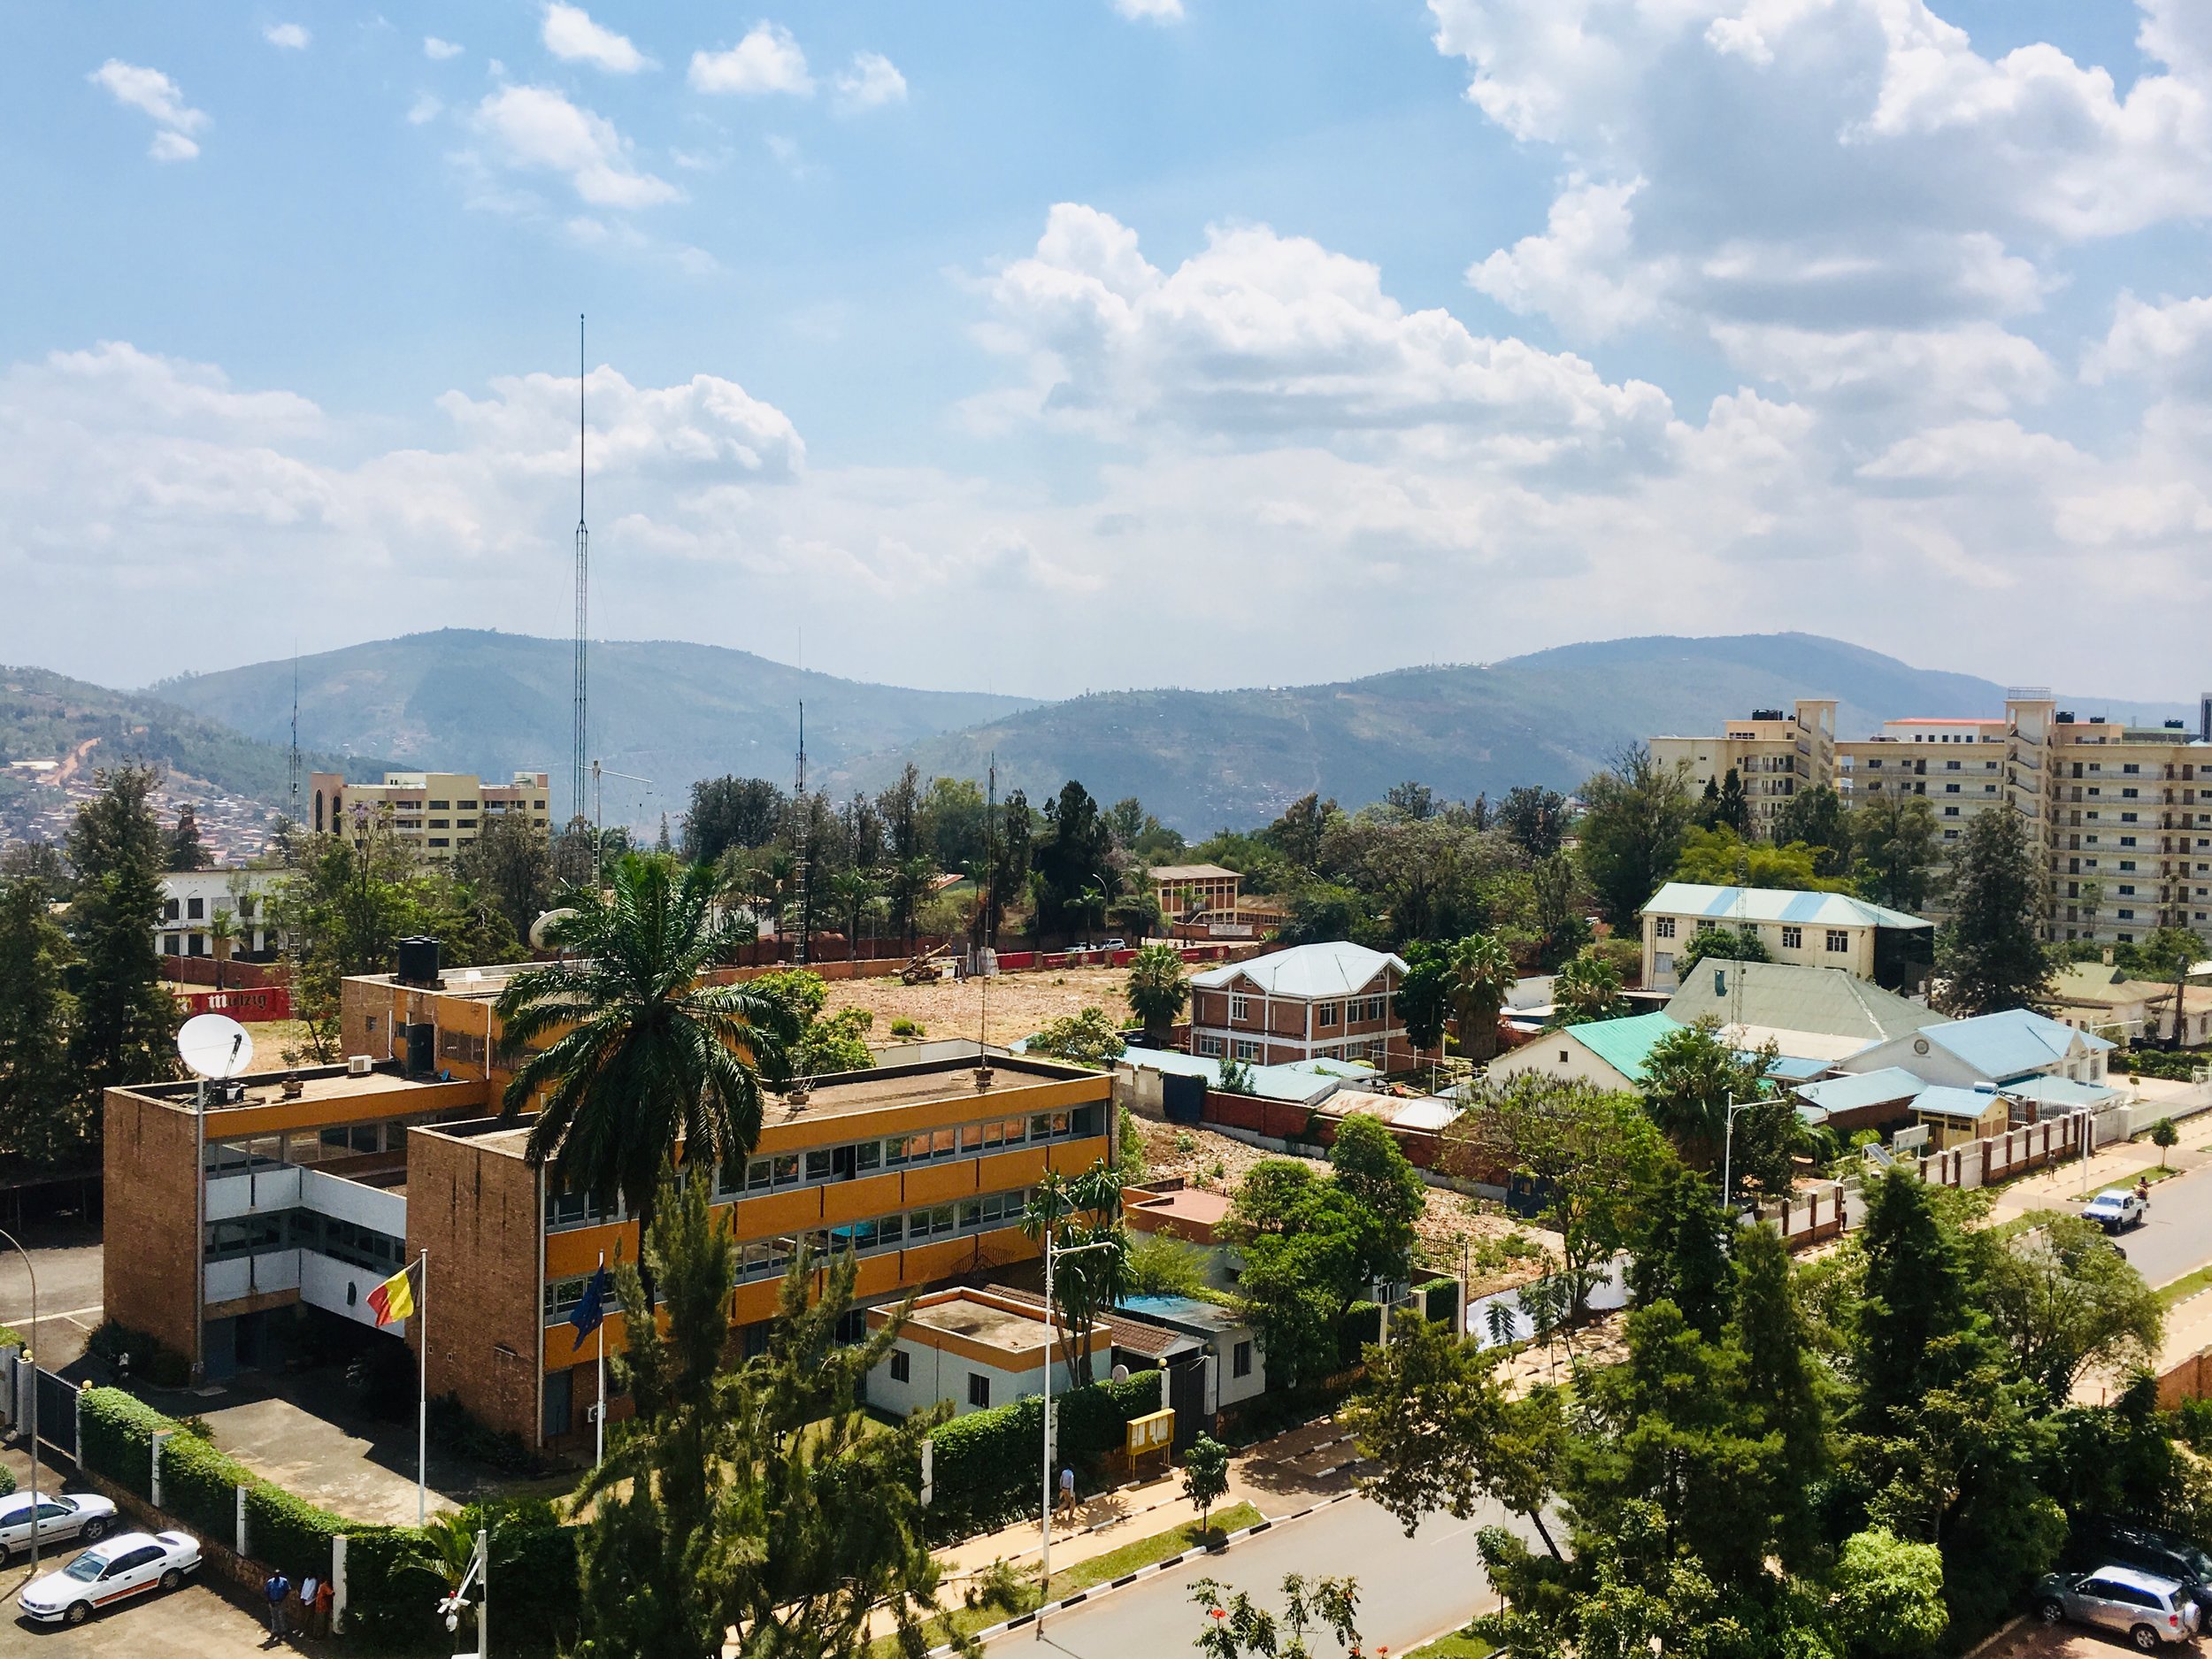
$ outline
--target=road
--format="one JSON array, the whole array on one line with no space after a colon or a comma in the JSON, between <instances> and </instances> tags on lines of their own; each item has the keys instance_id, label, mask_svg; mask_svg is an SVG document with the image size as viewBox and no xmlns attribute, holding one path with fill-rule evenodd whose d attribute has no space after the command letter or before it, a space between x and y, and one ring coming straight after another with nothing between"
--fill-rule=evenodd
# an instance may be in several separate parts
<instances>
[{"instance_id":1,"label":"road","mask_svg":"<svg viewBox=\"0 0 2212 1659\"><path fill-rule=\"evenodd\" d=\"M1368 1653L1386 1646L1394 1654L1458 1625L1492 1605L1474 1542L1479 1527L1505 1519L1502 1510L1463 1521L1440 1515L1425 1520L1411 1540L1382 1509L1356 1497L1242 1541L1225 1552L1160 1573L1048 1619L1041 1640L1026 1625L992 1642L992 1652L1010 1655L1023 1651L1074 1655L1076 1659L1127 1659L1130 1655L1169 1655L1187 1651L1207 1617L1188 1594L1192 1582L1207 1577L1247 1593L1280 1615L1279 1584L1286 1574L1352 1576L1361 1585L1360 1631Z\"/></svg>"},{"instance_id":2,"label":"road","mask_svg":"<svg viewBox=\"0 0 2212 1659\"><path fill-rule=\"evenodd\" d=\"M87 1341L102 1319L103 1250L96 1232L83 1228L49 1228L22 1237L36 1273L39 1326L32 1327L30 1283L22 1256L0 1245L0 1325L8 1325L32 1340L39 1361L50 1370L63 1371L84 1355Z\"/></svg>"},{"instance_id":3,"label":"road","mask_svg":"<svg viewBox=\"0 0 2212 1659\"><path fill-rule=\"evenodd\" d=\"M2212 1261L2212 1164L2153 1186L2148 1217L2142 1225L2116 1240L2148 1285L2162 1286ZM2078 1213L2080 1202L2070 1198L2063 1207L2070 1213Z\"/></svg>"}]
</instances>

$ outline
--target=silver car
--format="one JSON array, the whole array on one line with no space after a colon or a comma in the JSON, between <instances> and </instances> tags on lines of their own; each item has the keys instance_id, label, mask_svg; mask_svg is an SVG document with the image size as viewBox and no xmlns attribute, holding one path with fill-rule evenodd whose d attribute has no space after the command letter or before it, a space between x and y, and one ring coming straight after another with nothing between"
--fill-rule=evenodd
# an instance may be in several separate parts
<instances>
[{"instance_id":1,"label":"silver car","mask_svg":"<svg viewBox=\"0 0 2212 1659\"><path fill-rule=\"evenodd\" d=\"M2037 1612L2047 1624L2065 1619L2107 1629L2125 1636L2138 1651L2154 1652L2162 1644L2190 1641L2197 1635L2200 1614L2189 1588L2177 1581L2131 1568L2109 1564L2085 1574L2065 1572L2047 1574L2037 1586Z\"/></svg>"},{"instance_id":2,"label":"silver car","mask_svg":"<svg viewBox=\"0 0 2212 1659\"><path fill-rule=\"evenodd\" d=\"M36 1501L36 1532L42 1550L63 1540L95 1543L115 1525L116 1507L111 1500L96 1494L58 1494L42 1492ZM33 1501L28 1493L19 1493L0 1500L0 1568L19 1555L29 1554L34 1523Z\"/></svg>"}]
</instances>

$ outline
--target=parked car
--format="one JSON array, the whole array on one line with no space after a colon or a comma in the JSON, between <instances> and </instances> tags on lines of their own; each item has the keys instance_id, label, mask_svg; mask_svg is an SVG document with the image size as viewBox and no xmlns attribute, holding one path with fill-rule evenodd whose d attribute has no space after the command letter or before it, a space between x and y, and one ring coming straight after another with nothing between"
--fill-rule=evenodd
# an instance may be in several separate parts
<instances>
[{"instance_id":1,"label":"parked car","mask_svg":"<svg viewBox=\"0 0 2212 1659\"><path fill-rule=\"evenodd\" d=\"M116 1506L110 1499L96 1494L58 1494L42 1492L36 1500L36 1531L41 1549L64 1540L92 1544L114 1528ZM33 1499L28 1493L19 1493L0 1501L0 1568L8 1564L18 1553L28 1554L33 1531Z\"/></svg>"},{"instance_id":2,"label":"parked car","mask_svg":"<svg viewBox=\"0 0 2212 1659\"><path fill-rule=\"evenodd\" d=\"M2147 1215L2147 1202L2132 1189L2101 1193L2091 1200L2083 1211L2084 1217L2100 1224L2108 1233L2114 1233L2140 1225Z\"/></svg>"},{"instance_id":3,"label":"parked car","mask_svg":"<svg viewBox=\"0 0 2212 1659\"><path fill-rule=\"evenodd\" d=\"M1109 951L1119 951L1127 949L1125 940L1119 937L1113 937L1104 941L1098 948Z\"/></svg>"},{"instance_id":4,"label":"parked car","mask_svg":"<svg viewBox=\"0 0 2212 1659\"><path fill-rule=\"evenodd\" d=\"M81 1625L97 1611L147 1592L174 1590L201 1563L198 1541L182 1531L156 1533L127 1532L81 1552L66 1568L41 1576L25 1586L18 1597L25 1615L36 1622Z\"/></svg>"},{"instance_id":5,"label":"parked car","mask_svg":"<svg viewBox=\"0 0 2212 1659\"><path fill-rule=\"evenodd\" d=\"M2203 1619L2212 1620L2212 1555L2184 1535L2140 1523L2105 1517L2091 1517L2076 1522L2073 1533L2074 1547L2085 1560L2117 1563L2181 1583L2190 1590Z\"/></svg>"},{"instance_id":6,"label":"parked car","mask_svg":"<svg viewBox=\"0 0 2212 1659\"><path fill-rule=\"evenodd\" d=\"M2047 1575L2037 1586L2036 1611L2046 1624L2067 1619L2122 1633L2139 1652L2153 1652L2164 1644L2194 1640L2201 1618L2196 1601L2185 1584L2132 1568L2112 1563L2086 1573L2061 1572Z\"/></svg>"}]
</instances>

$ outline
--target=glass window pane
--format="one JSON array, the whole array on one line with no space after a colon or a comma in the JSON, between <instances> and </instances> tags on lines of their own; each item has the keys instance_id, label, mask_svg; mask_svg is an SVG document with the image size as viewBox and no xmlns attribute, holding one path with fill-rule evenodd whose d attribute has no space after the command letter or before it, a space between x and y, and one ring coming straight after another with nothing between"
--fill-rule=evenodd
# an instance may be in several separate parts
<instances>
[{"instance_id":1,"label":"glass window pane","mask_svg":"<svg viewBox=\"0 0 2212 1659\"><path fill-rule=\"evenodd\" d=\"M933 1131L931 1137L932 1156L935 1157L944 1157L952 1156L959 1149L957 1131L949 1128Z\"/></svg>"},{"instance_id":2,"label":"glass window pane","mask_svg":"<svg viewBox=\"0 0 2212 1659\"><path fill-rule=\"evenodd\" d=\"M979 1200L964 1201L959 1209L959 1225L964 1229L972 1229L980 1225L983 1219L983 1207Z\"/></svg>"},{"instance_id":3,"label":"glass window pane","mask_svg":"<svg viewBox=\"0 0 2212 1659\"><path fill-rule=\"evenodd\" d=\"M960 1131L960 1143L963 1151L972 1152L979 1150L984 1143L983 1126L979 1125L964 1125Z\"/></svg>"},{"instance_id":4,"label":"glass window pane","mask_svg":"<svg viewBox=\"0 0 2212 1659\"><path fill-rule=\"evenodd\" d=\"M881 1219L878 1225L879 1244L887 1247L897 1245L902 1241L903 1228L903 1216L895 1215Z\"/></svg>"},{"instance_id":5,"label":"glass window pane","mask_svg":"<svg viewBox=\"0 0 2212 1659\"><path fill-rule=\"evenodd\" d=\"M765 1158L755 1158L747 1164L746 1184L748 1191L759 1191L767 1189L771 1184L771 1162Z\"/></svg>"},{"instance_id":6,"label":"glass window pane","mask_svg":"<svg viewBox=\"0 0 2212 1659\"><path fill-rule=\"evenodd\" d=\"M1022 1144L1025 1139L1025 1125L1023 1119L1016 1118L1004 1121L1003 1129L1003 1143L1009 1147Z\"/></svg>"},{"instance_id":7,"label":"glass window pane","mask_svg":"<svg viewBox=\"0 0 2212 1659\"><path fill-rule=\"evenodd\" d=\"M800 1175L800 1158L796 1153L774 1156L773 1161L774 1184L779 1187L796 1184Z\"/></svg>"},{"instance_id":8,"label":"glass window pane","mask_svg":"<svg viewBox=\"0 0 2212 1659\"><path fill-rule=\"evenodd\" d=\"M832 1159L829 1148L809 1150L805 1155L805 1178L810 1181L826 1180L830 1175Z\"/></svg>"},{"instance_id":9,"label":"glass window pane","mask_svg":"<svg viewBox=\"0 0 2212 1659\"><path fill-rule=\"evenodd\" d=\"M856 1149L856 1166L858 1171L872 1171L879 1168L881 1162L881 1141L869 1141L858 1144Z\"/></svg>"}]
</instances>

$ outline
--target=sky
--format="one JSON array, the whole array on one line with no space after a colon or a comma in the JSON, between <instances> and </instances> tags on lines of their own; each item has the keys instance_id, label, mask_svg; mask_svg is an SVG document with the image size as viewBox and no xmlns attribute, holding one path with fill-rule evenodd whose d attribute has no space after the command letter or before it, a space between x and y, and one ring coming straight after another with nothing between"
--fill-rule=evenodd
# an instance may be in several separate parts
<instances>
[{"instance_id":1,"label":"sky","mask_svg":"<svg viewBox=\"0 0 2212 1659\"><path fill-rule=\"evenodd\" d=\"M1809 630L1991 679L2185 699L2201 688L2212 558L2212 4L2180 0L810 0L774 9L528 0L365 9L271 0L250 5L9 6L0 124L0 657L121 686L447 625L561 636L571 631L580 313L595 636L701 640L870 680L1054 696L1123 686L1294 684L1632 634Z\"/></svg>"}]
</instances>

